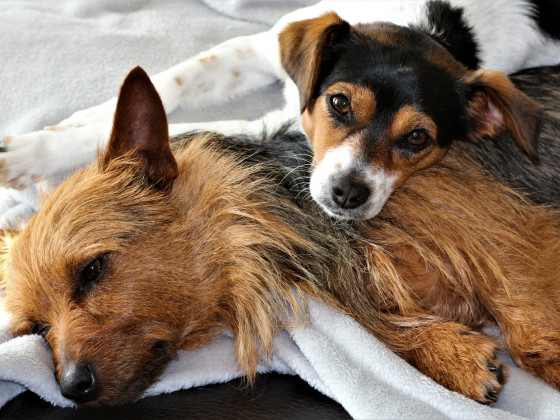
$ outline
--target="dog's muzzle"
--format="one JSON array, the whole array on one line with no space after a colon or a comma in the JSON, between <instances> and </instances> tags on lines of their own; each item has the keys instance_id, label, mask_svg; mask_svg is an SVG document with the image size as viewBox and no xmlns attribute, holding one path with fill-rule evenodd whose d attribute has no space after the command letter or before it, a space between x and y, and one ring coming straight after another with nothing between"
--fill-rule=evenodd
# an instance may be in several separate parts
<instances>
[{"instance_id":1,"label":"dog's muzzle","mask_svg":"<svg viewBox=\"0 0 560 420\"><path fill-rule=\"evenodd\" d=\"M63 396L76 402L77 403L85 403L94 401L97 397L97 386L95 376L91 367L87 364L75 364L65 371L60 381L60 389Z\"/></svg>"},{"instance_id":2,"label":"dog's muzzle","mask_svg":"<svg viewBox=\"0 0 560 420\"><path fill-rule=\"evenodd\" d=\"M338 175L331 182L331 197L333 202L343 210L355 209L367 202L370 195L370 190L367 185L359 181L348 176Z\"/></svg>"}]
</instances>

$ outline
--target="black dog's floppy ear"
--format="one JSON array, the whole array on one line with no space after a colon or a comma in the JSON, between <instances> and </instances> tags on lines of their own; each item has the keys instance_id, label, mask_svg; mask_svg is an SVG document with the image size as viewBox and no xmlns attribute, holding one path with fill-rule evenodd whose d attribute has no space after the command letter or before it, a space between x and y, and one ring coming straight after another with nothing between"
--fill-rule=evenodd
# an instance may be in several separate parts
<instances>
[{"instance_id":1,"label":"black dog's floppy ear","mask_svg":"<svg viewBox=\"0 0 560 420\"><path fill-rule=\"evenodd\" d=\"M350 25L335 13L331 12L316 18L291 23L279 34L280 53L282 65L299 89L301 109L302 113L307 107L315 89L319 77L322 55L327 46L347 35L350 30Z\"/></svg>"},{"instance_id":2,"label":"black dog's floppy ear","mask_svg":"<svg viewBox=\"0 0 560 420\"><path fill-rule=\"evenodd\" d=\"M533 101L526 95L515 87L506 74L498 71L488 70L478 70L470 74L467 79L471 95L468 107L469 115L474 125L471 135L476 138L487 136L494 137L507 130L511 132L512 136L527 154L533 163L539 163L539 158L537 146L543 118L543 112L540 106Z\"/></svg>"},{"instance_id":3,"label":"black dog's floppy ear","mask_svg":"<svg viewBox=\"0 0 560 420\"><path fill-rule=\"evenodd\" d=\"M178 173L177 164L170 149L167 117L161 100L156 90L145 71L139 67L135 67L126 77L121 88L117 103L111 135L104 157L106 163L113 159L124 156L136 158L143 162L146 178L150 184L159 189L165 189L171 186Z\"/></svg>"}]
</instances>

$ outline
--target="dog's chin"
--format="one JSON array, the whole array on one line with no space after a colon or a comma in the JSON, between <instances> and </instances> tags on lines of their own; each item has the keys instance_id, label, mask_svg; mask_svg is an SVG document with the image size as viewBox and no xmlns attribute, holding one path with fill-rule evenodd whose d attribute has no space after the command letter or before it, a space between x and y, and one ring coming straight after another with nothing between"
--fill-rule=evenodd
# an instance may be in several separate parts
<instances>
[{"instance_id":1,"label":"dog's chin","mask_svg":"<svg viewBox=\"0 0 560 420\"><path fill-rule=\"evenodd\" d=\"M109 396L101 396L97 399L93 401L85 402L79 402L73 401L76 405L80 407L93 408L98 408L108 406L118 406L132 403L142 398L147 389L140 391L136 390L132 393L126 392L122 394L112 394Z\"/></svg>"},{"instance_id":2,"label":"dog's chin","mask_svg":"<svg viewBox=\"0 0 560 420\"><path fill-rule=\"evenodd\" d=\"M324 201L318 200L314 198L315 201L324 212L329 216L335 219L347 221L366 221L376 216L384 205L376 206L371 206L365 205L355 209L342 209L331 201L328 200Z\"/></svg>"},{"instance_id":3,"label":"dog's chin","mask_svg":"<svg viewBox=\"0 0 560 420\"><path fill-rule=\"evenodd\" d=\"M130 381L108 383L101 380L99 382L100 389L96 399L87 402L73 401L78 407L97 408L107 406L118 406L132 403L144 397L149 388L156 382L159 375L153 378L151 374L146 376L142 376Z\"/></svg>"},{"instance_id":4,"label":"dog's chin","mask_svg":"<svg viewBox=\"0 0 560 420\"><path fill-rule=\"evenodd\" d=\"M381 188L376 185L370 186L371 190L375 191L363 205L353 209L346 209L341 207L333 201L330 195L325 192L331 190L312 177L310 184L310 194L314 202L329 216L335 219L350 221L365 221L374 218L380 213L391 194L393 190L391 187Z\"/></svg>"}]
</instances>

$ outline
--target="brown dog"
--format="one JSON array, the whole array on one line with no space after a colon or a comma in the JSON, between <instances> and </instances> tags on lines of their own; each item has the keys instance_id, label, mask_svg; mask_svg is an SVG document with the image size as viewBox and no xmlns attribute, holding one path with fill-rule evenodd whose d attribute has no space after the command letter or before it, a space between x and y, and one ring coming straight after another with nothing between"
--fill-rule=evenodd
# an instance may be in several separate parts
<instances>
[{"instance_id":1,"label":"brown dog","mask_svg":"<svg viewBox=\"0 0 560 420\"><path fill-rule=\"evenodd\" d=\"M499 347L494 339L478 331L481 326L495 322L502 328L507 347L518 364L560 389L560 290L557 286L560 270L560 214L532 204L490 176L459 149L452 148L442 162L411 177L393 196L377 219L359 224L333 223L309 198L304 183L310 164L300 157L310 153L299 134L280 133L260 146L207 133L187 135L171 154L164 108L146 74L137 67L123 83L108 148L95 165L76 173L45 199L40 210L19 234L5 233L2 266L4 302L10 314L13 334L41 333L52 349L56 376L64 395L81 404L117 404L137 398L156 378L177 350L200 347L225 328L233 330L239 367L252 379L260 356L270 355L275 330L285 324L289 312L305 322L304 294L330 304L353 316L360 324L422 372L448 388L486 404L496 400L504 379L501 364L494 356Z\"/></svg>"}]
</instances>

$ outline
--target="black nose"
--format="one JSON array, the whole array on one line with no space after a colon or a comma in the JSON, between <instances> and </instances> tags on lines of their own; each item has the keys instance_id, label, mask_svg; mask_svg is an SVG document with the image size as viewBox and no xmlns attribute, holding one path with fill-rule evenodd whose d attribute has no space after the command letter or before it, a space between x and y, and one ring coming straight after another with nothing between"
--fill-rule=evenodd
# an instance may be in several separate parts
<instances>
[{"instance_id":1,"label":"black nose","mask_svg":"<svg viewBox=\"0 0 560 420\"><path fill-rule=\"evenodd\" d=\"M78 403L84 403L93 401L96 399L97 389L95 377L89 365L85 364L77 364L70 367L63 375L60 382L60 387L62 395Z\"/></svg>"},{"instance_id":2,"label":"black nose","mask_svg":"<svg viewBox=\"0 0 560 420\"><path fill-rule=\"evenodd\" d=\"M331 195L334 202L343 209L355 209L366 202L370 194L369 188L365 185L351 178L345 177L339 177L332 182Z\"/></svg>"}]
</instances>

